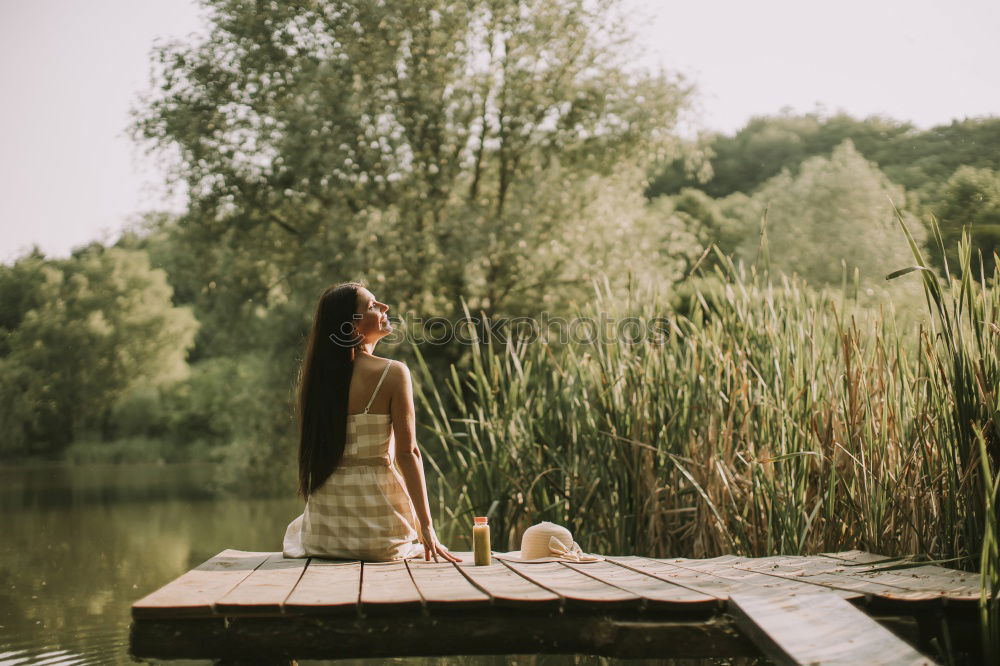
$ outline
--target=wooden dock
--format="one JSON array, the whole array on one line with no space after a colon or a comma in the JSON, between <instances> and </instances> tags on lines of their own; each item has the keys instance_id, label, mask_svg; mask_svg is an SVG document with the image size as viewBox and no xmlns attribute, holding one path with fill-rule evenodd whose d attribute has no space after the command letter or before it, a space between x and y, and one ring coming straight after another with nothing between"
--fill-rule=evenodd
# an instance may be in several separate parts
<instances>
[{"instance_id":1,"label":"wooden dock","mask_svg":"<svg viewBox=\"0 0 1000 666\"><path fill-rule=\"evenodd\" d=\"M588 563L557 562L532 564L495 560L489 567L475 567L468 552L459 564L418 562L370 563L284 558L280 554L226 550L132 605L131 653L137 658L176 659L275 660L444 655L578 653L623 657L709 657L766 655L780 664L931 664L935 645L978 646L979 575L930 565L918 565L858 551L804 557L661 559L627 556Z\"/></svg>"}]
</instances>

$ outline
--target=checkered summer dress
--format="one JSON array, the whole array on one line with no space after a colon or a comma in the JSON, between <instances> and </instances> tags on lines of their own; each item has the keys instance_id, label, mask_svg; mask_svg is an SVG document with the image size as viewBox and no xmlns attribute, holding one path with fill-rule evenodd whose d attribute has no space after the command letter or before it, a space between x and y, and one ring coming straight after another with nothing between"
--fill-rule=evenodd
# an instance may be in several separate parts
<instances>
[{"instance_id":1,"label":"checkered summer dress","mask_svg":"<svg viewBox=\"0 0 1000 666\"><path fill-rule=\"evenodd\" d=\"M347 436L343 458L328 479L309 496L303 513L289 524L283 542L284 557L321 557L337 559L357 559L365 561L388 561L423 556L422 544L412 542L418 537L414 510L400 474L395 467L395 448L390 414L372 414L368 411L392 363L388 362L363 413L347 416Z\"/></svg>"}]
</instances>

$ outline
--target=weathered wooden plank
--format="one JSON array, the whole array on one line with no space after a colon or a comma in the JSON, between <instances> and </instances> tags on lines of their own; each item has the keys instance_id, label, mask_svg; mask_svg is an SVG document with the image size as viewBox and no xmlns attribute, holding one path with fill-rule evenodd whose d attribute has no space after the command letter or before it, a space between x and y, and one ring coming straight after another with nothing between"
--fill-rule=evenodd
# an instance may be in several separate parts
<instances>
[{"instance_id":1,"label":"weathered wooden plank","mask_svg":"<svg viewBox=\"0 0 1000 666\"><path fill-rule=\"evenodd\" d=\"M678 565L691 564L697 564L705 568L710 568L717 565L722 566L730 566L736 563L745 561L750 558L734 555L723 555L712 558L704 558L700 559L688 558L664 558L664 560ZM770 559L768 558L755 558L758 559Z\"/></svg>"},{"instance_id":2,"label":"weathered wooden plank","mask_svg":"<svg viewBox=\"0 0 1000 666\"><path fill-rule=\"evenodd\" d=\"M888 571L871 571L852 574L853 578L896 588L901 588L904 592L886 596L909 599L932 597L945 597L952 600L961 601L978 600L980 595L978 575L931 565L924 565Z\"/></svg>"},{"instance_id":3,"label":"weathered wooden plank","mask_svg":"<svg viewBox=\"0 0 1000 666\"><path fill-rule=\"evenodd\" d=\"M904 558L893 557L857 550L850 550L834 553L821 553L822 556L847 562L858 565L868 565L876 563L896 561L902 560Z\"/></svg>"},{"instance_id":4,"label":"weathered wooden plank","mask_svg":"<svg viewBox=\"0 0 1000 666\"><path fill-rule=\"evenodd\" d=\"M933 598L933 595L922 593L912 593L904 589L865 579L844 573L823 573L801 578L793 578L793 580L799 580L834 590L850 591L862 595L868 595L890 599L901 599L913 601L921 601ZM771 573L767 575L783 577L781 573Z\"/></svg>"},{"instance_id":5,"label":"weathered wooden plank","mask_svg":"<svg viewBox=\"0 0 1000 666\"><path fill-rule=\"evenodd\" d=\"M855 607L833 594L825 592L792 596L742 593L734 594L730 600L730 608L738 624L763 652L779 664L865 664L885 666L897 666L933 663Z\"/></svg>"},{"instance_id":6,"label":"weathered wooden plank","mask_svg":"<svg viewBox=\"0 0 1000 666\"><path fill-rule=\"evenodd\" d=\"M794 580L771 576L737 567L754 559L750 558L727 556L704 561L696 560L671 560L664 563L676 568L702 574L702 578L694 580L691 585L685 581L681 583L703 591L719 594L724 592L728 596L737 592L777 593L794 594L828 591L844 598L856 598L863 595L854 591L837 589L833 590L826 590L805 580ZM756 558L760 561L771 561L779 558Z\"/></svg>"},{"instance_id":7,"label":"weathered wooden plank","mask_svg":"<svg viewBox=\"0 0 1000 666\"><path fill-rule=\"evenodd\" d=\"M289 614L332 615L356 614L358 608L361 588L362 562L338 562L313 558L293 590L284 603L284 611Z\"/></svg>"},{"instance_id":8,"label":"weathered wooden plank","mask_svg":"<svg viewBox=\"0 0 1000 666\"><path fill-rule=\"evenodd\" d=\"M262 552L249 552L227 549L134 603L132 607L132 617L137 618L175 618L213 615L213 604L247 577L274 553Z\"/></svg>"},{"instance_id":9,"label":"weathered wooden plank","mask_svg":"<svg viewBox=\"0 0 1000 666\"><path fill-rule=\"evenodd\" d=\"M620 565L609 560L584 564L564 563L564 565L578 572L627 591L640 597L646 608L665 610L669 609L682 610L711 609L718 606L719 601L716 597L681 586Z\"/></svg>"},{"instance_id":10,"label":"weathered wooden plank","mask_svg":"<svg viewBox=\"0 0 1000 666\"><path fill-rule=\"evenodd\" d=\"M826 586L818 585L813 579L809 578L799 580L776 577L754 572L745 572L745 576L737 579L735 573L730 576L730 580L737 580L747 586L763 592L789 595L814 593L820 591L829 593L844 599L857 599L863 597L864 593L848 587L839 587L831 588Z\"/></svg>"},{"instance_id":11,"label":"weathered wooden plank","mask_svg":"<svg viewBox=\"0 0 1000 666\"><path fill-rule=\"evenodd\" d=\"M825 573L844 572L853 567L847 561L821 556L782 556L775 558L753 558L734 565L735 567L762 572L773 572L792 576L803 577Z\"/></svg>"},{"instance_id":12,"label":"weathered wooden plank","mask_svg":"<svg viewBox=\"0 0 1000 666\"><path fill-rule=\"evenodd\" d=\"M678 558L663 560L676 566L692 569L711 574L716 572L733 574L734 569L749 563L754 563L762 565L781 561L785 556L778 556L755 558L729 555L710 559L694 559Z\"/></svg>"},{"instance_id":13,"label":"weathered wooden plank","mask_svg":"<svg viewBox=\"0 0 1000 666\"><path fill-rule=\"evenodd\" d=\"M567 566L563 562L523 563L501 560L502 564L528 580L557 594L563 598L563 603L569 607L589 607L614 608L637 607L642 604L641 596L584 574Z\"/></svg>"},{"instance_id":14,"label":"weathered wooden plank","mask_svg":"<svg viewBox=\"0 0 1000 666\"><path fill-rule=\"evenodd\" d=\"M779 564L786 560L787 556L775 556L758 558L736 557L729 558L727 562L716 562L696 560L674 560L676 566L708 574L739 581L746 580L756 580L761 569Z\"/></svg>"},{"instance_id":15,"label":"weathered wooden plank","mask_svg":"<svg viewBox=\"0 0 1000 666\"><path fill-rule=\"evenodd\" d=\"M719 579L711 575L694 570L679 567L666 560L653 559L636 556L611 557L607 560L616 564L662 580L677 585L711 596L723 601L728 599L731 592L739 588L739 584L723 579Z\"/></svg>"},{"instance_id":16,"label":"weathered wooden plank","mask_svg":"<svg viewBox=\"0 0 1000 666\"><path fill-rule=\"evenodd\" d=\"M941 589L947 592L950 597L952 593L964 595L974 592L978 594L980 590L980 573L971 572L948 568L937 565L922 565L896 570L898 574L910 576L920 581L929 589Z\"/></svg>"},{"instance_id":17,"label":"weathered wooden plank","mask_svg":"<svg viewBox=\"0 0 1000 666\"><path fill-rule=\"evenodd\" d=\"M776 561L762 562L751 560L738 566L738 568L797 581L801 581L830 589L851 591L861 594L897 599L909 596L909 600L918 601L932 598L933 595L923 594L913 595L903 588L867 579L856 573L847 562L823 557L805 557L789 556Z\"/></svg>"},{"instance_id":18,"label":"weathered wooden plank","mask_svg":"<svg viewBox=\"0 0 1000 666\"><path fill-rule=\"evenodd\" d=\"M227 615L236 614L281 614L282 605L293 590L305 569L308 562L307 558L286 559L279 553L274 553L254 571L215 603L215 612Z\"/></svg>"},{"instance_id":19,"label":"weathered wooden plank","mask_svg":"<svg viewBox=\"0 0 1000 666\"><path fill-rule=\"evenodd\" d=\"M469 580L480 589L487 593L495 606L545 609L559 606L560 600L558 595L525 579L510 569L502 565L495 557L489 566L475 566L470 558L456 565L457 569Z\"/></svg>"},{"instance_id":20,"label":"weathered wooden plank","mask_svg":"<svg viewBox=\"0 0 1000 666\"><path fill-rule=\"evenodd\" d=\"M404 561L387 563L363 563L360 600L360 609L362 614L392 611L409 611L421 606L422 600Z\"/></svg>"},{"instance_id":21,"label":"weathered wooden plank","mask_svg":"<svg viewBox=\"0 0 1000 666\"><path fill-rule=\"evenodd\" d=\"M971 573L930 565L885 569L899 565L899 560L878 563L854 564L848 561L823 557L797 557L789 556L773 562L750 560L737 567L844 590L852 590L889 599L912 601L923 601L941 597L964 601L978 599L979 592L977 575Z\"/></svg>"},{"instance_id":22,"label":"weathered wooden plank","mask_svg":"<svg viewBox=\"0 0 1000 666\"><path fill-rule=\"evenodd\" d=\"M938 596L934 593L908 590L888 584L883 581L867 579L859 576L844 574L821 574L805 579L816 584L836 589L856 591L865 595L887 599L917 602L930 600Z\"/></svg>"},{"instance_id":23,"label":"weathered wooden plank","mask_svg":"<svg viewBox=\"0 0 1000 666\"><path fill-rule=\"evenodd\" d=\"M407 567L415 585L425 604L429 610L441 610L447 608L462 610L472 607L490 605L490 596L473 585L459 570L456 565L450 562L433 563L435 562L407 561Z\"/></svg>"}]
</instances>

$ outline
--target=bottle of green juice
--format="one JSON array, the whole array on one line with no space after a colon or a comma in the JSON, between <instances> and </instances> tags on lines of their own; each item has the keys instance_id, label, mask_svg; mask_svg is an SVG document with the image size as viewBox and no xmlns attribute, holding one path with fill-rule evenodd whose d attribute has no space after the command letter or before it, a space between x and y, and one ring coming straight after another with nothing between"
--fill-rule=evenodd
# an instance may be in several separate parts
<instances>
[{"instance_id":1,"label":"bottle of green juice","mask_svg":"<svg viewBox=\"0 0 1000 666\"><path fill-rule=\"evenodd\" d=\"M491 555L490 532L488 522L488 517L474 517L473 535L474 555L474 565L491 565Z\"/></svg>"}]
</instances>

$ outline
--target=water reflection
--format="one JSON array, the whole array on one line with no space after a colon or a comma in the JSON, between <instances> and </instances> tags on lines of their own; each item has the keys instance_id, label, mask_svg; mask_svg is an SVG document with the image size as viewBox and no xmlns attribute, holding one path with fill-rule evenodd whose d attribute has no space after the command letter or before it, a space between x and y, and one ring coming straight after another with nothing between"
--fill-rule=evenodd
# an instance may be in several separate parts
<instances>
[{"instance_id":1,"label":"water reflection","mask_svg":"<svg viewBox=\"0 0 1000 666\"><path fill-rule=\"evenodd\" d=\"M283 500L212 498L206 490L215 471L212 465L30 467L0 468L0 512L3 534L0 544L0 665L133 663L127 653L131 603L224 549L278 551L287 522L301 511L301 503L292 496ZM474 657L440 659L338 660L335 664L477 664L605 664L622 662L602 658L537 656L533 657Z\"/></svg>"},{"instance_id":2,"label":"water reflection","mask_svg":"<svg viewBox=\"0 0 1000 666\"><path fill-rule=\"evenodd\" d=\"M205 490L215 470L209 465L0 468L0 513L3 517L4 535L0 549L0 663L131 663L127 651L130 603L227 547L248 550L278 550L285 525L302 508L294 497L284 500L212 499Z\"/></svg>"}]
</instances>

